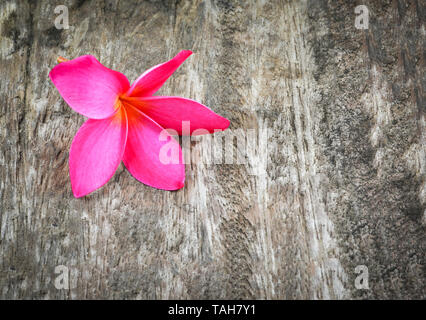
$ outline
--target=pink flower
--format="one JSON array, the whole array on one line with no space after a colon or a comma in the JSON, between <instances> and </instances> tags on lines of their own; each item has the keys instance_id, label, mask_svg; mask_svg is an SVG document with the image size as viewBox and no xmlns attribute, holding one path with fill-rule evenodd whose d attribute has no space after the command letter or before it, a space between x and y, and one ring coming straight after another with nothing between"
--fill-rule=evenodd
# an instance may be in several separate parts
<instances>
[{"instance_id":1,"label":"pink flower","mask_svg":"<svg viewBox=\"0 0 426 320\"><path fill-rule=\"evenodd\" d=\"M180 145L164 129L172 129L182 135L182 121L189 121L191 134L196 129L204 129L211 133L218 129L223 130L229 126L229 120L218 115L205 106L194 101L180 97L158 96L153 95L192 52L185 49L169 61L149 69L131 85L126 77L119 72L106 68L95 57L87 55L68 61L62 58L58 59L59 64L52 69L49 76L63 98L75 111L89 118L82 126L75 136L70 149L69 163L71 184L74 196L78 198L86 195L102 186L113 176L121 161L135 178L143 183L156 188L167 190L175 190L184 187L185 169ZM161 149L166 145L178 152L171 152L172 161L167 165L160 158Z\"/></svg>"}]
</instances>

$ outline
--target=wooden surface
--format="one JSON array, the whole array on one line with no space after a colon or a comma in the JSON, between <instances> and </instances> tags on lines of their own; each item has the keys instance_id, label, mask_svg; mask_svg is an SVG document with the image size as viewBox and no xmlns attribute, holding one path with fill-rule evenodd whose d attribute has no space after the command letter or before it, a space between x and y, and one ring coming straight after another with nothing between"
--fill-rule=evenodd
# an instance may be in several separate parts
<instances>
[{"instance_id":1,"label":"wooden surface","mask_svg":"<svg viewBox=\"0 0 426 320\"><path fill-rule=\"evenodd\" d=\"M425 298L425 78L424 74L425 8L423 1L229 1L43 1L5 0L0 5L0 297L4 299L80 299L247 298L292 299ZM251 142L243 153L249 165L227 164L206 165L201 160L186 166L186 187L176 192L159 191L139 183L121 165L107 186L80 200L72 196L68 171L68 155L72 138L85 119L67 106L47 76L58 55L70 58L93 53L104 65L125 73L132 82L146 69L172 57L182 49L192 49L194 53L163 87L158 94L183 96L200 101L231 120L230 132L239 129L267 130L267 153ZM60 4L69 6L70 29L56 30L54 8ZM368 30L355 29L355 6L362 3L370 9ZM69 269L69 290L55 288L55 268L61 264ZM355 288L356 266L365 265L369 272L369 290ZM206 137L192 143L194 160L199 159L208 145Z\"/></svg>"}]
</instances>

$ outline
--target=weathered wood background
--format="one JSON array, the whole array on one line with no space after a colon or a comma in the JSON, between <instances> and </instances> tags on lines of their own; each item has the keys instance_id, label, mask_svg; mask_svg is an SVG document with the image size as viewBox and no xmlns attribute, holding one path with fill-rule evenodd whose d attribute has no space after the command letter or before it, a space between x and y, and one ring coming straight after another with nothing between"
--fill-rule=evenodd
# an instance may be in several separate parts
<instances>
[{"instance_id":1,"label":"weathered wood background","mask_svg":"<svg viewBox=\"0 0 426 320\"><path fill-rule=\"evenodd\" d=\"M419 0L359 1L138 1L134 0L76 1L45 1L1 0L0 13L0 297L5 299L166 298L266 298L271 299L426 298L425 281L425 65L425 3ZM259 153L254 144L244 153L251 165L188 164L186 187L176 192L160 191L140 184L121 165L112 180L96 193L78 200L71 193L68 170L68 153L72 138L85 119L67 106L47 76L58 55L70 58L93 53L104 65L125 73L132 82L146 69L172 57L182 49L192 49L194 53L158 93L194 98L231 120L231 129L268 129L267 153ZM54 27L55 6L63 4L69 8L70 29L60 31ZM369 30L355 29L355 6L365 4L369 10ZM54 286L56 265L69 267L69 290L59 289ZM369 289L357 289L354 284L357 265L365 265L369 272ZM195 159L209 145L203 137L196 143Z\"/></svg>"}]
</instances>

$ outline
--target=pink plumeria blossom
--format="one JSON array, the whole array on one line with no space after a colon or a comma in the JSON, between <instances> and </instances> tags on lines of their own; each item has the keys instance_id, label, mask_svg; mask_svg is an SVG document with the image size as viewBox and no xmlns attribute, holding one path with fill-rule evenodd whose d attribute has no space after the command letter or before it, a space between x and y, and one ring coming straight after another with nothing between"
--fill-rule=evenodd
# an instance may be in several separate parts
<instances>
[{"instance_id":1,"label":"pink plumeria blossom","mask_svg":"<svg viewBox=\"0 0 426 320\"><path fill-rule=\"evenodd\" d=\"M132 85L122 73L106 68L92 55L85 55L69 61L63 58L58 59L59 64L52 69L49 76L63 98L75 111L89 118L82 126L75 136L70 149L69 163L71 184L74 196L78 198L86 195L101 187L113 176L121 161L135 178L145 184L159 189L176 190L184 187L185 169L182 152L179 143L163 129L172 129L182 135L182 121L189 121L191 134L196 129L203 129L211 134L216 130L225 130L229 125L229 120L218 115L205 106L192 100L179 97L153 96L181 64L193 53L189 50L183 50L171 60L145 71ZM160 158L161 149L167 144L179 152L172 152L172 161L167 165Z\"/></svg>"}]
</instances>

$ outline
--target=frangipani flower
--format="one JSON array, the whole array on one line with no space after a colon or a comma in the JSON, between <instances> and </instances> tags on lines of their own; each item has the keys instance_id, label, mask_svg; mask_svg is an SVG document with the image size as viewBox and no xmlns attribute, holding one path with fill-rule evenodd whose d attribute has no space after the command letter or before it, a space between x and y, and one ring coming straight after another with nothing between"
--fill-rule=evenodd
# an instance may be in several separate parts
<instances>
[{"instance_id":1,"label":"frangipani flower","mask_svg":"<svg viewBox=\"0 0 426 320\"><path fill-rule=\"evenodd\" d=\"M205 106L192 100L179 97L152 96L156 92L192 52L185 49L169 61L151 68L144 73L131 85L128 80L122 73L106 68L94 56L86 55L72 60L58 59L59 64L52 69L49 76L63 98L72 109L89 118L82 126L74 137L70 150L69 163L71 184L74 196L78 198L88 194L104 185L113 176L121 161L135 178L143 183L156 188L167 190L175 190L184 187L185 170L181 148L177 141L163 129L172 129L182 135L182 121L189 121L191 134L196 129L204 129L211 134L216 130L225 130L229 125L229 120L218 115ZM166 143L179 152L172 152L173 161L168 164L163 163L160 158L161 149Z\"/></svg>"}]
</instances>

